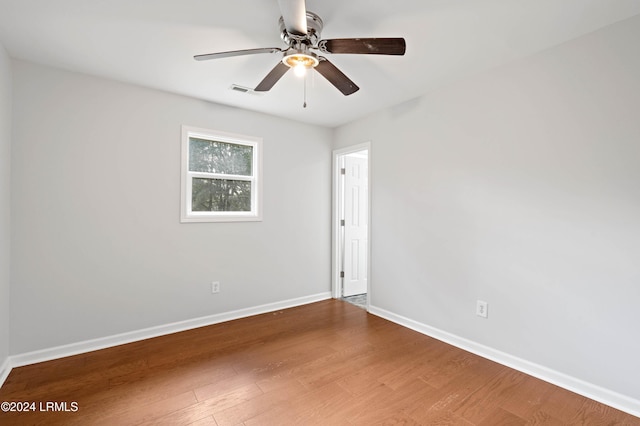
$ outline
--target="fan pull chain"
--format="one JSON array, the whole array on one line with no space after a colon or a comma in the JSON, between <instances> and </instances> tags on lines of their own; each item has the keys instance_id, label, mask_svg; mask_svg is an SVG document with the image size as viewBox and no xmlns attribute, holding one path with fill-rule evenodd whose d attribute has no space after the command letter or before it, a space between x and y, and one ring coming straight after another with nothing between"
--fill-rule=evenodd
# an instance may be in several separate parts
<instances>
[{"instance_id":1,"label":"fan pull chain","mask_svg":"<svg viewBox=\"0 0 640 426\"><path fill-rule=\"evenodd\" d=\"M309 72L305 73L303 85L303 93L304 97L303 102L303 108L305 108L307 107L306 96L307 78L308 73Z\"/></svg>"}]
</instances>

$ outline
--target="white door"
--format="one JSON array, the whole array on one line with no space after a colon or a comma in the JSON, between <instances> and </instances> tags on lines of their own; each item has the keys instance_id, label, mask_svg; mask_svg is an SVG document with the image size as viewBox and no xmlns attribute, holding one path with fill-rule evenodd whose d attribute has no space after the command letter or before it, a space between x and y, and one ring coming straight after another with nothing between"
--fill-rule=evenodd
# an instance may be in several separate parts
<instances>
[{"instance_id":1,"label":"white door","mask_svg":"<svg viewBox=\"0 0 640 426\"><path fill-rule=\"evenodd\" d=\"M368 232L367 228L368 210L368 160L366 155L359 154L345 155L344 172L344 256L343 263L344 267L343 290L343 296L349 296L367 293L367 254L368 249L367 238Z\"/></svg>"}]
</instances>

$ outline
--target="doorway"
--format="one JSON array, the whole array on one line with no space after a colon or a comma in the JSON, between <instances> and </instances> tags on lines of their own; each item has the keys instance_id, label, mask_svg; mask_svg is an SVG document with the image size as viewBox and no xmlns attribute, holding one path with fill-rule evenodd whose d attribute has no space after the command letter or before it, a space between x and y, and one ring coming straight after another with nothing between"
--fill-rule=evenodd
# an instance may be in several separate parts
<instances>
[{"instance_id":1,"label":"doorway","mask_svg":"<svg viewBox=\"0 0 640 426\"><path fill-rule=\"evenodd\" d=\"M366 143L343 149L334 151L334 209L333 218L334 228L333 249L334 253L333 268L333 296L351 303L368 310L370 293L369 280L369 258L370 254L369 241L370 230L369 225L369 201L370 187L369 182L370 144Z\"/></svg>"}]
</instances>

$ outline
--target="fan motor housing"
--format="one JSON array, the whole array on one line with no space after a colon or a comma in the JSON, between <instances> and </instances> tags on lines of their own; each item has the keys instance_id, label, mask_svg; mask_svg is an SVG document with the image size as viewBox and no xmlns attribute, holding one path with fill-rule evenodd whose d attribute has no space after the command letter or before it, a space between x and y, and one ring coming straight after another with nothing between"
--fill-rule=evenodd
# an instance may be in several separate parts
<instances>
[{"instance_id":1,"label":"fan motor housing","mask_svg":"<svg viewBox=\"0 0 640 426\"><path fill-rule=\"evenodd\" d=\"M307 20L307 34L300 36L288 33L282 15L279 19L279 26L282 40L287 44L292 47L300 43L308 45L315 46L319 40L321 32L323 28L323 20L316 14L307 10L306 14Z\"/></svg>"}]
</instances>

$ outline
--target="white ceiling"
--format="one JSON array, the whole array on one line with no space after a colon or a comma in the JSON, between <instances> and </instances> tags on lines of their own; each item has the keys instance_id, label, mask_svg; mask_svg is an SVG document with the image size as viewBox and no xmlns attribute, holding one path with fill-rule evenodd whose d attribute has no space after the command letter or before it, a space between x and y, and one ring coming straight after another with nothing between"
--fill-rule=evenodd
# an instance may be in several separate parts
<instances>
[{"instance_id":1,"label":"white ceiling","mask_svg":"<svg viewBox=\"0 0 640 426\"><path fill-rule=\"evenodd\" d=\"M300 121L333 127L353 120L376 110L408 100L473 73L523 57L640 13L640 0L307 0L307 9L320 15L324 22L323 38L372 37L406 37L407 50L406 56L325 55L360 87L360 91L346 98L317 73L308 79L307 108L303 108L303 81L289 72L269 92L262 94L244 94L229 90L232 83L254 88L279 60L279 53L229 58L200 62L193 60L193 55L239 49L266 47L285 47L280 39L277 21L280 15L277 0L0 0L0 41L12 57L70 70L155 88L215 102L268 113Z\"/></svg>"}]
</instances>

